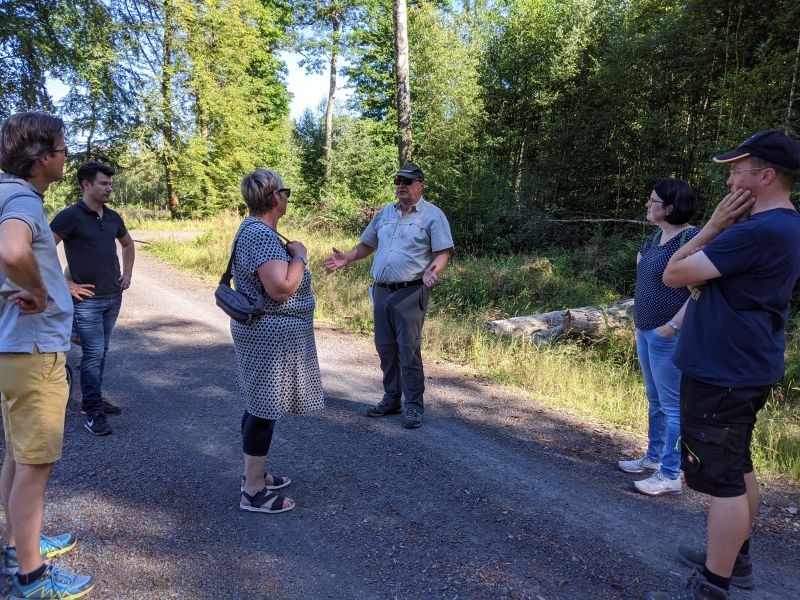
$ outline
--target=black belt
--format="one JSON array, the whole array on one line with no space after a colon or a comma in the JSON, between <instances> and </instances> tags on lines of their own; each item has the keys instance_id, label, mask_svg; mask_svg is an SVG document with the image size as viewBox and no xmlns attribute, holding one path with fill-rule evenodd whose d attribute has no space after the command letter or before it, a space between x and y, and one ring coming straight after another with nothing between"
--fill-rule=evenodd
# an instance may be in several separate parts
<instances>
[{"instance_id":1,"label":"black belt","mask_svg":"<svg viewBox=\"0 0 800 600\"><path fill-rule=\"evenodd\" d=\"M378 282L375 283L379 286L385 288L391 291L395 291L401 289L422 285L423 281L422 279L418 279L413 281L392 283Z\"/></svg>"}]
</instances>

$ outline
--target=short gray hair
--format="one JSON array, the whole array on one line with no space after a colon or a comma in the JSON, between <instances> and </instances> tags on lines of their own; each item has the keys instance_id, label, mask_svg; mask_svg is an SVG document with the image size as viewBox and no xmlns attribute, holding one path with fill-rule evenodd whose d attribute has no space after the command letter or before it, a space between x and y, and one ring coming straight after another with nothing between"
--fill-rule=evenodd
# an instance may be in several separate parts
<instances>
[{"instance_id":1,"label":"short gray hair","mask_svg":"<svg viewBox=\"0 0 800 600\"><path fill-rule=\"evenodd\" d=\"M771 168L776 172L776 177L790 193L800 174L800 170L796 170L776 164L752 155L748 157L750 161L755 167L764 169Z\"/></svg>"},{"instance_id":2,"label":"short gray hair","mask_svg":"<svg viewBox=\"0 0 800 600\"><path fill-rule=\"evenodd\" d=\"M244 176L241 182L241 194L251 214L256 215L260 215L269 212L276 206L276 202L273 197L272 193L280 189L284 188L284 182L281 176L273 171L265 169L259 169Z\"/></svg>"}]
</instances>

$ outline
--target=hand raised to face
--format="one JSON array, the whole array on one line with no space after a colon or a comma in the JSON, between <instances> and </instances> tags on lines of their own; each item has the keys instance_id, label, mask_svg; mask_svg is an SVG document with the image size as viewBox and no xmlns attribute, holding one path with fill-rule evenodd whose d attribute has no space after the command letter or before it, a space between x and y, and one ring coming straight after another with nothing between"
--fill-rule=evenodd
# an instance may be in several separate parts
<instances>
[{"instance_id":1,"label":"hand raised to face","mask_svg":"<svg viewBox=\"0 0 800 600\"><path fill-rule=\"evenodd\" d=\"M738 189L725 196L715 209L709 221L721 231L729 227L737 222L742 218L748 216L750 210L757 200L749 189Z\"/></svg>"}]
</instances>

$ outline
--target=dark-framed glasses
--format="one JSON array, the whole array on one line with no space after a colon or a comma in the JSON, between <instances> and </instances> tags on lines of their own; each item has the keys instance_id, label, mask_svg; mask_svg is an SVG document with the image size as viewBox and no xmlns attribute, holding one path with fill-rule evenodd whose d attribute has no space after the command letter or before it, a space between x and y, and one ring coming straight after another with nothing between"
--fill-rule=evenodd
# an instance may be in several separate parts
<instances>
[{"instance_id":1,"label":"dark-framed glasses","mask_svg":"<svg viewBox=\"0 0 800 600\"><path fill-rule=\"evenodd\" d=\"M411 179L404 177L395 177L394 181L394 185L404 185L408 186L413 184L415 180L416 179Z\"/></svg>"},{"instance_id":2,"label":"dark-framed glasses","mask_svg":"<svg viewBox=\"0 0 800 600\"><path fill-rule=\"evenodd\" d=\"M276 191L279 193L285 193L287 198L289 198L291 195L291 189L289 188L282 188Z\"/></svg>"},{"instance_id":3,"label":"dark-framed glasses","mask_svg":"<svg viewBox=\"0 0 800 600\"><path fill-rule=\"evenodd\" d=\"M59 149L54 148L50 151L53 153L63 153L64 157L67 158L69 154L68 149L69 148L65 145L64 147Z\"/></svg>"}]
</instances>

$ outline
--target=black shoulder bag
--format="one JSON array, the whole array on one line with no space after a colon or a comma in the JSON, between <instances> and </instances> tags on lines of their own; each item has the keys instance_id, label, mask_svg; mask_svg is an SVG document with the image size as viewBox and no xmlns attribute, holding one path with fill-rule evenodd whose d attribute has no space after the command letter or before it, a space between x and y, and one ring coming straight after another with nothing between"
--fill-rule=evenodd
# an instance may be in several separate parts
<instances>
[{"instance_id":1,"label":"black shoulder bag","mask_svg":"<svg viewBox=\"0 0 800 600\"><path fill-rule=\"evenodd\" d=\"M249 225L247 225L235 238L230 259L226 269L221 278L215 293L216 305L220 308L230 317L238 322L249 325L264 313L264 298L259 294L257 301L253 302L243 294L231 288L232 274L232 264L239 236Z\"/></svg>"}]
</instances>

